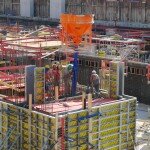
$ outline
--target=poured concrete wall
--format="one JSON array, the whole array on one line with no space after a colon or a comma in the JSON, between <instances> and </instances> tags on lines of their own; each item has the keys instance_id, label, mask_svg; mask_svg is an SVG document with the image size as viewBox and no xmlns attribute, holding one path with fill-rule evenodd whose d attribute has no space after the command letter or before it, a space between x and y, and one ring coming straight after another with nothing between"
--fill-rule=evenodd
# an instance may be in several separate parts
<instances>
[{"instance_id":1,"label":"poured concrete wall","mask_svg":"<svg viewBox=\"0 0 150 150\"><path fill-rule=\"evenodd\" d=\"M41 17L48 18L49 17L50 5L50 0L34 0L34 16L37 17Z\"/></svg>"},{"instance_id":2,"label":"poured concrete wall","mask_svg":"<svg viewBox=\"0 0 150 150\"><path fill-rule=\"evenodd\" d=\"M68 13L79 14L89 14L93 13L95 16L95 22L96 24L112 26L131 27L150 28L150 1L148 0L144 3L140 2L129 2L129 0L116 1L96 0L66 0L66 5L65 5L67 14ZM0 14L4 14L16 16L20 16L20 0L0 0ZM50 14L51 8L50 4L50 0L34 0L34 8L33 12L35 17L44 18L51 18ZM52 10L58 10L59 12L58 6L56 9L52 7ZM58 15L56 15L57 17L58 19Z\"/></svg>"},{"instance_id":3,"label":"poured concrete wall","mask_svg":"<svg viewBox=\"0 0 150 150\"><path fill-rule=\"evenodd\" d=\"M79 0L71 0L73 1L67 0L66 5L67 6L66 11L69 13L81 14L86 14L91 13L95 14L95 22L102 25L122 26L135 27L149 27L148 23L150 23L150 1L145 2L147 3L137 2L129 2L129 0L123 0L123 2L115 1L117 2L112 2L104 0L85 0L87 1Z\"/></svg>"},{"instance_id":4,"label":"poured concrete wall","mask_svg":"<svg viewBox=\"0 0 150 150\"><path fill-rule=\"evenodd\" d=\"M20 0L20 15L26 17L33 17L34 15L34 0Z\"/></svg>"}]
</instances>

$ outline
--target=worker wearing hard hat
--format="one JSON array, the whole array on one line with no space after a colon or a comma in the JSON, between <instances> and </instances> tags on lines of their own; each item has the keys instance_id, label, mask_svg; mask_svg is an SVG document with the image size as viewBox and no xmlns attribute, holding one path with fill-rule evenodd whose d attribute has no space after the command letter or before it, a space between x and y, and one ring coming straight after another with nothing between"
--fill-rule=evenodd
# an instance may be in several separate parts
<instances>
[{"instance_id":1,"label":"worker wearing hard hat","mask_svg":"<svg viewBox=\"0 0 150 150\"><path fill-rule=\"evenodd\" d=\"M65 87L65 96L69 96L67 95L71 94L71 89L70 84L72 76L73 68L73 64L68 64L65 69L64 72L63 76Z\"/></svg>"},{"instance_id":2,"label":"worker wearing hard hat","mask_svg":"<svg viewBox=\"0 0 150 150\"><path fill-rule=\"evenodd\" d=\"M53 77L53 82L54 86L59 86L60 78L60 70L58 65L54 64L52 65L52 69L51 73Z\"/></svg>"},{"instance_id":3,"label":"worker wearing hard hat","mask_svg":"<svg viewBox=\"0 0 150 150\"><path fill-rule=\"evenodd\" d=\"M97 74L95 70L93 70L91 75L90 80L92 91L93 95L95 90L96 97L100 97L100 89L99 91L100 85L100 78L98 74Z\"/></svg>"}]
</instances>

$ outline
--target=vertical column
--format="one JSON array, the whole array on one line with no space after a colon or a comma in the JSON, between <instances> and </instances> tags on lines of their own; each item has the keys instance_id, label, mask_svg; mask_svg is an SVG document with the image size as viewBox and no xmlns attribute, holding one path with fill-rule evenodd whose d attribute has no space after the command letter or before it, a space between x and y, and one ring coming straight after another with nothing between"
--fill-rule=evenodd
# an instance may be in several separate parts
<instances>
[{"instance_id":1,"label":"vertical column","mask_svg":"<svg viewBox=\"0 0 150 150\"><path fill-rule=\"evenodd\" d=\"M130 104L128 100L128 106L126 107L128 107L127 120L127 149L128 147L129 135L130 129L129 122L130 110Z\"/></svg>"},{"instance_id":2,"label":"vertical column","mask_svg":"<svg viewBox=\"0 0 150 150\"><path fill-rule=\"evenodd\" d=\"M86 96L85 91L82 91L82 108L85 109L85 102L84 104Z\"/></svg>"},{"instance_id":3,"label":"vertical column","mask_svg":"<svg viewBox=\"0 0 150 150\"><path fill-rule=\"evenodd\" d=\"M100 150L101 142L100 143L101 133L100 135L101 131L100 129L101 127L101 119L99 115L98 126L98 150ZM101 112L101 105L99 108L99 112Z\"/></svg>"},{"instance_id":4,"label":"vertical column","mask_svg":"<svg viewBox=\"0 0 150 150\"><path fill-rule=\"evenodd\" d=\"M2 133L2 111L0 113L0 133ZM0 101L0 110L2 110L2 104ZM2 141L2 134L0 134L0 141Z\"/></svg>"},{"instance_id":5,"label":"vertical column","mask_svg":"<svg viewBox=\"0 0 150 150\"><path fill-rule=\"evenodd\" d=\"M58 97L59 93L58 86L55 86L55 101L58 101Z\"/></svg>"},{"instance_id":6,"label":"vertical column","mask_svg":"<svg viewBox=\"0 0 150 150\"><path fill-rule=\"evenodd\" d=\"M122 101L120 104L120 128L119 141L119 150L121 150L121 146L122 132Z\"/></svg>"},{"instance_id":7,"label":"vertical column","mask_svg":"<svg viewBox=\"0 0 150 150\"><path fill-rule=\"evenodd\" d=\"M93 144L92 143L92 118L89 118L88 127L89 134L88 135L89 143ZM92 109L92 94L90 94L92 93L88 94L88 105L89 115L91 115ZM90 149L90 146L89 147Z\"/></svg>"},{"instance_id":8,"label":"vertical column","mask_svg":"<svg viewBox=\"0 0 150 150\"><path fill-rule=\"evenodd\" d=\"M55 119L55 142L59 141L58 140L58 112L56 112ZM56 142L55 146L55 150L58 150L58 144Z\"/></svg>"},{"instance_id":9,"label":"vertical column","mask_svg":"<svg viewBox=\"0 0 150 150\"><path fill-rule=\"evenodd\" d=\"M61 142L61 150L65 150L65 131L64 133L65 127L65 119L64 116L61 120L62 127L62 131Z\"/></svg>"},{"instance_id":10,"label":"vertical column","mask_svg":"<svg viewBox=\"0 0 150 150\"><path fill-rule=\"evenodd\" d=\"M31 118L32 104L32 94L29 94L29 105L28 118L28 139L29 147L28 145L29 150L31 150Z\"/></svg>"},{"instance_id":11,"label":"vertical column","mask_svg":"<svg viewBox=\"0 0 150 150\"><path fill-rule=\"evenodd\" d=\"M45 101L45 68L43 67L38 67L34 69L34 100L36 104L41 104L42 102L42 105Z\"/></svg>"}]
</instances>

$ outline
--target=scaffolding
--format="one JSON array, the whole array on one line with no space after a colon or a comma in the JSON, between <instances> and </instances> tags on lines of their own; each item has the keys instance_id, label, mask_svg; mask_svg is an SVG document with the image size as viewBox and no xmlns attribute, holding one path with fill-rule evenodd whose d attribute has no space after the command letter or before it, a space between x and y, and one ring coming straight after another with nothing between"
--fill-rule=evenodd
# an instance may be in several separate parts
<instances>
[{"instance_id":1,"label":"scaffolding","mask_svg":"<svg viewBox=\"0 0 150 150\"><path fill-rule=\"evenodd\" d=\"M9 66L7 67L1 67L0 70L0 93L3 95L7 95L3 98L7 101L9 101L16 104L21 103L25 100L24 98L25 94L24 96L25 90L25 71L24 73L25 66Z\"/></svg>"}]
</instances>

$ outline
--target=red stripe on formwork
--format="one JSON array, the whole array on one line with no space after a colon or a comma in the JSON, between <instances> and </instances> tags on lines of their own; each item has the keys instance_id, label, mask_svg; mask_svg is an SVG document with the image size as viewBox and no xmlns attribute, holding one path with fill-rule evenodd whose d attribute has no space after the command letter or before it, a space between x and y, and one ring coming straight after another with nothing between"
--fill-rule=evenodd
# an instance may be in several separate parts
<instances>
[{"instance_id":1,"label":"red stripe on formwork","mask_svg":"<svg viewBox=\"0 0 150 150\"><path fill-rule=\"evenodd\" d=\"M24 66L14 66L4 67L0 67L0 70L10 70L17 69L21 69L25 68L26 65L22 65Z\"/></svg>"}]
</instances>

